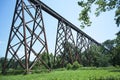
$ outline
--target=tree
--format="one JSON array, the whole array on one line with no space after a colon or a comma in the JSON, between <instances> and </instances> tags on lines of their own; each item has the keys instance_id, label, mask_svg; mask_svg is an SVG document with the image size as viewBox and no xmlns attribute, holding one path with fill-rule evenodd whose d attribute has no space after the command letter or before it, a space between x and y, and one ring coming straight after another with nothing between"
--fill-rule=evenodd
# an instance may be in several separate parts
<instances>
[{"instance_id":1,"label":"tree","mask_svg":"<svg viewBox=\"0 0 120 80\"><path fill-rule=\"evenodd\" d=\"M49 67L50 69L51 67L50 61L50 57L51 57L49 53L45 52L42 53L38 55L40 59L38 60L33 68L33 69L37 70L41 69L45 69Z\"/></svg>"},{"instance_id":2,"label":"tree","mask_svg":"<svg viewBox=\"0 0 120 80\"><path fill-rule=\"evenodd\" d=\"M117 38L115 40L115 47L113 51L114 55L113 54L112 62L114 66L119 65L120 67L120 32L119 32L115 35L117 35Z\"/></svg>"},{"instance_id":3,"label":"tree","mask_svg":"<svg viewBox=\"0 0 120 80\"><path fill-rule=\"evenodd\" d=\"M0 69L1 71L4 63L5 57L1 57L0 60ZM7 62L9 61L7 60L6 60Z\"/></svg>"},{"instance_id":4,"label":"tree","mask_svg":"<svg viewBox=\"0 0 120 80\"><path fill-rule=\"evenodd\" d=\"M87 66L91 66L102 67L109 66L110 65L109 61L110 61L109 55L105 53L107 52L104 51L104 48L101 46L97 46L99 45L92 44L88 50L86 50L83 52L81 57L82 65Z\"/></svg>"},{"instance_id":5,"label":"tree","mask_svg":"<svg viewBox=\"0 0 120 80\"><path fill-rule=\"evenodd\" d=\"M115 40L107 40L102 44L109 50L113 50L115 46Z\"/></svg>"},{"instance_id":6,"label":"tree","mask_svg":"<svg viewBox=\"0 0 120 80\"><path fill-rule=\"evenodd\" d=\"M117 35L116 39L110 40L106 40L103 44L110 52L110 53L106 55L110 58L110 62L113 66L120 65L120 32L119 32L115 35Z\"/></svg>"},{"instance_id":7,"label":"tree","mask_svg":"<svg viewBox=\"0 0 120 80\"><path fill-rule=\"evenodd\" d=\"M62 44L63 50L64 51L59 52L61 53L56 56L56 60L54 64L56 65L54 65L56 68L61 67L65 67L68 63L73 64L74 61L76 60L75 55L75 45L70 42L66 41L64 43L64 40Z\"/></svg>"},{"instance_id":8,"label":"tree","mask_svg":"<svg viewBox=\"0 0 120 80\"><path fill-rule=\"evenodd\" d=\"M95 15L98 16L100 15L100 13L108 11L115 10L115 20L118 27L120 23L120 1L118 0L82 0L78 2L78 5L82 7L82 10L79 15L79 20L81 21L81 25L79 25L83 28L86 26L90 26L92 22L91 22L89 14L91 13L91 8L92 10L93 5L97 5L93 7L95 7Z\"/></svg>"}]
</instances>

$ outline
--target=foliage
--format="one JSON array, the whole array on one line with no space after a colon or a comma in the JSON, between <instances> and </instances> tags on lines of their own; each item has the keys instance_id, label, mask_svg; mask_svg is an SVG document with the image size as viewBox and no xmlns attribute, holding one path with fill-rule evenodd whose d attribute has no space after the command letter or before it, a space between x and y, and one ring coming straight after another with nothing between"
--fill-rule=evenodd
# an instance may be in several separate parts
<instances>
[{"instance_id":1,"label":"foliage","mask_svg":"<svg viewBox=\"0 0 120 80\"><path fill-rule=\"evenodd\" d=\"M75 45L71 43L66 41L63 45L64 49L64 51L62 52L64 52L62 56L65 56L64 59L65 62L73 64L73 63L75 60Z\"/></svg>"},{"instance_id":2,"label":"foliage","mask_svg":"<svg viewBox=\"0 0 120 80\"><path fill-rule=\"evenodd\" d=\"M56 56L56 62L53 64L55 65L54 68L66 67L68 63L73 64L73 63L76 59L76 54L75 56L76 50L75 52L76 48L75 45L72 43L67 41L63 41L62 44L63 50L59 52L61 53L57 55Z\"/></svg>"},{"instance_id":3,"label":"foliage","mask_svg":"<svg viewBox=\"0 0 120 80\"><path fill-rule=\"evenodd\" d=\"M107 55L101 54L100 57L98 57L97 61L96 61L98 65L96 66L101 67L106 67L110 66L110 62L109 61L110 59Z\"/></svg>"},{"instance_id":4,"label":"foliage","mask_svg":"<svg viewBox=\"0 0 120 80\"><path fill-rule=\"evenodd\" d=\"M67 64L66 69L69 70L76 70L80 68L80 67L84 67L77 62L79 61L75 61L73 64L73 65L69 63Z\"/></svg>"},{"instance_id":5,"label":"foliage","mask_svg":"<svg viewBox=\"0 0 120 80\"><path fill-rule=\"evenodd\" d=\"M66 67L67 71L68 70L72 69L72 66L69 62Z\"/></svg>"},{"instance_id":6,"label":"foliage","mask_svg":"<svg viewBox=\"0 0 120 80\"><path fill-rule=\"evenodd\" d=\"M18 61L13 58L14 59L9 59L9 57L6 61L6 63L10 62L9 66L9 70L6 71L9 72L13 72L17 70L19 71L23 71L24 72L22 67L21 66L18 62ZM48 65L50 64L48 64L49 62L50 61L53 65L53 57L52 53L48 55L48 54L44 52L45 53L43 53L39 55L44 62L45 63ZM44 65L43 64L40 60L38 60L32 69L33 70L36 72L42 70L40 71L46 70L46 66ZM2 57L0 59L0 70L1 72L2 68L4 61L4 59L6 58ZM24 65L25 63L25 59L23 59L21 60ZM50 56L50 60L49 61L48 60L48 56ZM29 61L30 65L32 64L32 61Z\"/></svg>"},{"instance_id":7,"label":"foliage","mask_svg":"<svg viewBox=\"0 0 120 80\"><path fill-rule=\"evenodd\" d=\"M103 44L110 52L108 55L108 56L110 59L110 63L114 66L119 65L120 67L120 52L119 54L120 50L120 32L119 32L115 35L117 35L116 39L110 40L105 41Z\"/></svg>"},{"instance_id":8,"label":"foliage","mask_svg":"<svg viewBox=\"0 0 120 80\"><path fill-rule=\"evenodd\" d=\"M105 47L106 48L109 50L113 50L115 46L115 40L106 40L103 44Z\"/></svg>"},{"instance_id":9,"label":"foliage","mask_svg":"<svg viewBox=\"0 0 120 80\"><path fill-rule=\"evenodd\" d=\"M53 53L51 53L49 54L50 62L50 67L53 68L54 66L54 58Z\"/></svg>"},{"instance_id":10,"label":"foliage","mask_svg":"<svg viewBox=\"0 0 120 80\"><path fill-rule=\"evenodd\" d=\"M105 49L101 47L96 45L91 45L89 49L88 50L83 52L81 58L81 64L85 66L89 66L93 67L91 66L102 67L109 66L110 62L109 63L110 59L109 56L105 53L107 52L103 52L104 50Z\"/></svg>"},{"instance_id":11,"label":"foliage","mask_svg":"<svg viewBox=\"0 0 120 80\"><path fill-rule=\"evenodd\" d=\"M41 59L41 60L38 60L33 68L33 70L39 70L43 69L43 70L47 68L41 61L42 60L46 65L50 67L52 67L51 64L52 62L53 64L53 56L51 52L51 54L44 52L39 55Z\"/></svg>"},{"instance_id":12,"label":"foliage","mask_svg":"<svg viewBox=\"0 0 120 80\"><path fill-rule=\"evenodd\" d=\"M80 64L84 66L94 66L101 67L110 66L111 65L110 61L111 59L111 55L108 55L110 54L106 51L105 50L104 48L95 44L91 44L89 48L90 49L84 49L86 50L82 49L85 51L82 51L78 48L73 45L74 44L68 43L67 42L67 46L63 46L67 49L70 48L69 50L65 51L67 53L61 54L58 56L57 57L58 61L59 60L57 63L58 63L60 64L57 64L56 68L58 68L62 65L59 63L60 60L63 55L64 55L65 59L64 57L64 65L65 63L64 67L67 66L69 70L69 68L71 63L72 64L74 63L72 62L78 61L79 63ZM76 53L76 49L77 50L79 58L77 59L74 57L77 55L73 54ZM70 53L71 51L72 53ZM72 54L72 58L71 56ZM70 64L68 64L69 62Z\"/></svg>"},{"instance_id":13,"label":"foliage","mask_svg":"<svg viewBox=\"0 0 120 80\"><path fill-rule=\"evenodd\" d=\"M75 70L81 67L80 66L80 65L76 60L73 64L72 69Z\"/></svg>"},{"instance_id":14,"label":"foliage","mask_svg":"<svg viewBox=\"0 0 120 80\"><path fill-rule=\"evenodd\" d=\"M1 72L2 68L4 61L4 59L6 58L2 57L0 59L0 70Z\"/></svg>"},{"instance_id":15,"label":"foliage","mask_svg":"<svg viewBox=\"0 0 120 80\"><path fill-rule=\"evenodd\" d=\"M113 53L112 62L114 66L117 65L119 65L120 67L120 32L117 33L117 38L115 40L115 45L114 43L115 47L113 51Z\"/></svg>"},{"instance_id":16,"label":"foliage","mask_svg":"<svg viewBox=\"0 0 120 80\"><path fill-rule=\"evenodd\" d=\"M110 11L111 10L115 10L115 20L118 27L120 23L120 1L118 0L82 0L78 2L78 5L82 7L82 9L79 15L79 19L81 22L81 27L90 26L92 22L91 22L89 14L93 11L91 11L93 6L94 8L95 6L95 15L98 16L103 12Z\"/></svg>"},{"instance_id":17,"label":"foliage","mask_svg":"<svg viewBox=\"0 0 120 80\"><path fill-rule=\"evenodd\" d=\"M117 46L114 50L114 55L112 59L112 63L114 66L119 65L120 67L120 45L118 48Z\"/></svg>"},{"instance_id":18,"label":"foliage","mask_svg":"<svg viewBox=\"0 0 120 80\"><path fill-rule=\"evenodd\" d=\"M103 44L105 48L109 50L109 52L104 52L107 54L98 54L100 53L92 49L88 52L90 53L87 52L87 54L85 50L84 54L85 53L83 56L82 54L82 59L83 61L82 62L84 66L90 66L90 65L94 66L98 65L99 66L105 66L114 65L112 66L120 65L120 52L119 54L120 50L120 32L119 32L115 35L117 35L116 39L110 40L106 40ZM119 26L120 22L120 1L118 0L80 0L78 3L79 6L83 8L82 9L79 15L79 19L81 22L81 27L84 28L86 26L90 26L92 22L91 23L90 17L90 13L93 12L94 12L95 15L98 16L103 12L114 10L115 10L115 15L114 19L115 18L114 20L116 21L117 26ZM99 53L97 54L95 53ZM89 65L86 65L87 64Z\"/></svg>"}]
</instances>

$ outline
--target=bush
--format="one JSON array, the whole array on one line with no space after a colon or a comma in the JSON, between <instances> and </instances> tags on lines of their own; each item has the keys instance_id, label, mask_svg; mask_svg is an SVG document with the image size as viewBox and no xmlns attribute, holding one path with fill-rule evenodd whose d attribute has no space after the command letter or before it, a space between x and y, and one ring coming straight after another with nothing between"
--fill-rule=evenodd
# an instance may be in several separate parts
<instances>
[{"instance_id":1,"label":"bush","mask_svg":"<svg viewBox=\"0 0 120 80\"><path fill-rule=\"evenodd\" d=\"M68 71L69 70L72 69L72 65L69 63L69 65L68 63L66 67Z\"/></svg>"},{"instance_id":2,"label":"bush","mask_svg":"<svg viewBox=\"0 0 120 80\"><path fill-rule=\"evenodd\" d=\"M55 71L65 71L67 69L65 68L57 68L59 69L55 69Z\"/></svg>"},{"instance_id":3,"label":"bush","mask_svg":"<svg viewBox=\"0 0 120 80\"><path fill-rule=\"evenodd\" d=\"M69 63L67 64L66 69L68 70L72 69L70 70L75 70L81 67L83 67L83 65L80 65L76 60L73 64L73 65Z\"/></svg>"},{"instance_id":4,"label":"bush","mask_svg":"<svg viewBox=\"0 0 120 80\"><path fill-rule=\"evenodd\" d=\"M81 65L76 61L73 63L72 69L75 70L83 66Z\"/></svg>"},{"instance_id":5,"label":"bush","mask_svg":"<svg viewBox=\"0 0 120 80\"><path fill-rule=\"evenodd\" d=\"M120 68L120 66L119 65L115 65L116 68Z\"/></svg>"}]
</instances>

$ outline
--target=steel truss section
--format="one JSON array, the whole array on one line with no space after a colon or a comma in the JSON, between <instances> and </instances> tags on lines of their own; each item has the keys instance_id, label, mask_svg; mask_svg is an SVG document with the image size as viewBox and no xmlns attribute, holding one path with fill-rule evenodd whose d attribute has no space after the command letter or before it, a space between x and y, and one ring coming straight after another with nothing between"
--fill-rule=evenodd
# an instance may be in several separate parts
<instances>
[{"instance_id":1,"label":"steel truss section","mask_svg":"<svg viewBox=\"0 0 120 80\"><path fill-rule=\"evenodd\" d=\"M78 62L80 63L81 61L81 54L84 52L88 53L89 50L91 46L94 42L93 42L82 34L81 33L77 33L76 44L76 54L77 56L76 57Z\"/></svg>"},{"instance_id":2,"label":"steel truss section","mask_svg":"<svg viewBox=\"0 0 120 80\"><path fill-rule=\"evenodd\" d=\"M56 40L55 50L54 61L55 64L60 64L62 68L66 63L71 63L72 64L74 59L75 59L74 55L75 57L75 53L71 52L74 51L73 48L75 45L75 44L72 32L71 28L63 22L59 20L58 23L57 31ZM59 56L59 60L58 58ZM57 62L59 63L56 63Z\"/></svg>"},{"instance_id":3,"label":"steel truss section","mask_svg":"<svg viewBox=\"0 0 120 80\"><path fill-rule=\"evenodd\" d=\"M9 37L8 44L5 57L5 60L2 71L3 73L7 72L7 70L11 68L11 67L17 69L17 65L19 65L27 72L29 72L34 66L38 60L42 64L49 69L49 66L41 59L40 55L45 52L46 53L48 54L48 52L46 36L44 25L42 14L41 7L28 2L27 0L17 0L16 3L13 19L10 33ZM9 59L9 62L6 60ZM14 63L15 65L12 64Z\"/></svg>"},{"instance_id":4,"label":"steel truss section","mask_svg":"<svg viewBox=\"0 0 120 80\"><path fill-rule=\"evenodd\" d=\"M81 63L81 58L82 54L84 54L86 58L86 60L87 58L89 62L91 58L92 59L91 53L92 54L93 54L92 52L94 49L94 53L95 51L98 55L99 53L102 54L100 53L106 54L104 53L109 53L109 50L108 50L103 46L99 44L96 43L90 39L84 36L84 34L80 33L77 32L76 45L76 56L77 54L76 58L79 63Z\"/></svg>"}]
</instances>

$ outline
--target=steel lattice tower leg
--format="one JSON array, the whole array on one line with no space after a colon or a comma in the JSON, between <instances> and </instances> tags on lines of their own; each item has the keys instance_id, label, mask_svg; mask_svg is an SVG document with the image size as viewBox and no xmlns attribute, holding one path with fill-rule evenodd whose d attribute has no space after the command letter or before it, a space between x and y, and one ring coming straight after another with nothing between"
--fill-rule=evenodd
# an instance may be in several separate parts
<instances>
[{"instance_id":1,"label":"steel lattice tower leg","mask_svg":"<svg viewBox=\"0 0 120 80\"><path fill-rule=\"evenodd\" d=\"M74 55L73 51L72 53L73 49L72 45L75 46L75 44L72 32L71 28L64 23L65 22L59 21L58 22L57 33L56 38L55 53L54 58L54 62L56 65L58 65L56 64L61 65L62 68L65 64L67 60L67 63L71 63L72 64L74 59ZM58 58L59 56L59 60ZM57 63L55 62L59 62Z\"/></svg>"},{"instance_id":2,"label":"steel lattice tower leg","mask_svg":"<svg viewBox=\"0 0 120 80\"><path fill-rule=\"evenodd\" d=\"M41 59L40 54L44 52L46 52L48 55L48 50L46 36L44 25L42 14L41 7L36 6L28 1L29 0L17 0L16 3L13 19L10 33L8 43L6 52L5 57L5 63L4 61L2 72L4 73L10 68L15 65L11 64L13 63L13 61L17 63L27 72L29 72L37 62L38 61L40 61L45 67L49 68L49 66ZM10 59L8 63L7 60L7 59Z\"/></svg>"},{"instance_id":3,"label":"steel lattice tower leg","mask_svg":"<svg viewBox=\"0 0 120 80\"><path fill-rule=\"evenodd\" d=\"M76 56L77 54L76 58L79 63L81 63L81 53L84 52L88 53L88 52L90 48L93 43L92 41L87 38L82 34L81 33L77 33L76 44Z\"/></svg>"}]
</instances>

